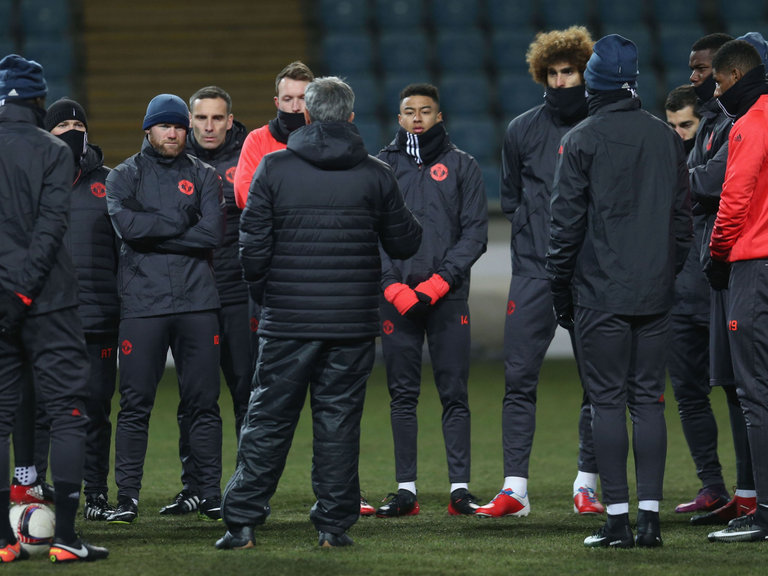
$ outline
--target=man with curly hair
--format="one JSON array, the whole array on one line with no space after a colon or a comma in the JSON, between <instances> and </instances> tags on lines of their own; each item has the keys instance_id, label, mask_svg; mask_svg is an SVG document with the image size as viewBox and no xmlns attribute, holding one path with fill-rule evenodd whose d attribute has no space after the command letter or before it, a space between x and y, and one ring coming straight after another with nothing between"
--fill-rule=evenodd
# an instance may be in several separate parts
<instances>
[{"instance_id":1,"label":"man with curly hair","mask_svg":"<svg viewBox=\"0 0 768 576\"><path fill-rule=\"evenodd\" d=\"M550 226L550 198L560 138L573 126L587 116L587 109L583 73L591 54L593 42L586 28L575 25L567 29L538 34L530 46L526 57L533 80L544 87L544 102L513 119L507 129L502 150L501 206L512 226L511 241L512 270L505 326L505 392L502 415L504 482L501 492L489 503L475 511L480 516L527 516L530 510L527 488L529 462L535 427L536 394L540 369L557 326L549 284L544 266ZM579 423L580 446L577 478L573 485L574 511L580 514L600 514L604 510L596 496L597 468L592 447L590 406L584 394Z\"/></svg>"}]
</instances>

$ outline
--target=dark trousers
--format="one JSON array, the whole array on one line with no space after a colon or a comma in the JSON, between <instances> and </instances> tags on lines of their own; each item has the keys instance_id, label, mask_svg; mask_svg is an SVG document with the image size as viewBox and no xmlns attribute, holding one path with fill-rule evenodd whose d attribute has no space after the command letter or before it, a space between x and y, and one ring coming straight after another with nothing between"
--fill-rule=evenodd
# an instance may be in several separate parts
<instances>
[{"instance_id":1,"label":"dark trousers","mask_svg":"<svg viewBox=\"0 0 768 576\"><path fill-rule=\"evenodd\" d=\"M709 368L709 341L710 335L709 318L674 314L671 317L671 343L668 364L668 371L677 404L683 432L696 468L696 473L704 487L724 483L721 465L718 456L718 427L711 407L709 395L711 391Z\"/></svg>"},{"instance_id":2,"label":"dark trousers","mask_svg":"<svg viewBox=\"0 0 768 576\"><path fill-rule=\"evenodd\" d=\"M341 534L355 523L359 516L359 478L358 473L360 425L364 403L366 383L372 369L375 353L374 340L351 341L329 340L294 340L261 337L253 390L241 434L237 458L237 467L223 492L223 518L229 528L263 524L270 512L269 502L277 487L308 390L311 404L313 428L312 486L317 500L310 512L310 519L318 530Z\"/></svg>"},{"instance_id":3,"label":"dark trousers","mask_svg":"<svg viewBox=\"0 0 768 576\"><path fill-rule=\"evenodd\" d=\"M442 405L442 428L447 458L449 482L469 482L471 462L470 439L470 414L467 391L470 359L470 330L468 306L466 300L441 300L430 308L426 315L415 320L401 316L392 305L382 299L380 308L383 325L382 346L390 395L391 422L394 444L396 480L401 483L417 480L417 405L420 392L423 342L426 335L435 383Z\"/></svg>"},{"instance_id":4,"label":"dark trousers","mask_svg":"<svg viewBox=\"0 0 768 576\"><path fill-rule=\"evenodd\" d=\"M505 392L502 411L502 432L505 476L528 477L530 456L536 424L536 407L539 376L545 355L554 337L557 325L554 313L549 280L513 276L510 285L504 335L505 377ZM578 471L597 473L591 426L591 407L584 392L579 415L579 444Z\"/></svg>"},{"instance_id":5,"label":"dark trousers","mask_svg":"<svg viewBox=\"0 0 768 576\"><path fill-rule=\"evenodd\" d=\"M88 363L82 327L75 307L43 314L26 317L19 332L11 337L0 339L0 448L0 490L8 490L10 476L9 463L9 437L13 429L26 370L31 368L37 394L45 403L51 427L51 465L53 482L81 486L83 472L87 419L85 403L87 394Z\"/></svg>"},{"instance_id":6,"label":"dark trousers","mask_svg":"<svg viewBox=\"0 0 768 576\"><path fill-rule=\"evenodd\" d=\"M238 439L247 407L251 386L253 362L251 358L251 335L249 327L248 303L223 306L219 311L220 339L220 367L232 397L235 420L235 432ZM177 417L180 432L179 445L179 453L182 466L181 480L184 488L194 494L199 494L197 483L198 472L193 467L189 437L189 430L191 423L189 416L191 409L180 402L178 406Z\"/></svg>"},{"instance_id":7,"label":"dark trousers","mask_svg":"<svg viewBox=\"0 0 768 576\"><path fill-rule=\"evenodd\" d=\"M768 259L735 262L732 266L729 290L727 324L738 394L745 417L758 502L762 506L768 506L768 408Z\"/></svg>"},{"instance_id":8,"label":"dark trousers","mask_svg":"<svg viewBox=\"0 0 768 576\"><path fill-rule=\"evenodd\" d=\"M629 440L627 432L626 413L628 408L632 422L633 434L633 450L636 467L638 500L662 500L666 452L666 425L664 415L665 366L669 342L669 314L642 316L623 316L576 306L575 335L582 367L581 371L593 409L592 429L600 479L606 504L629 502L627 471Z\"/></svg>"},{"instance_id":9,"label":"dark trousers","mask_svg":"<svg viewBox=\"0 0 768 576\"><path fill-rule=\"evenodd\" d=\"M189 433L192 462L198 473L198 484L202 498L211 498L220 496L221 462L221 421L218 404L220 386L219 373L219 350L218 319L215 310L154 317L122 319L120 325L120 410L117 420L115 447L115 480L118 487L118 496L138 499L140 491L148 439L149 422L158 384L164 372L167 354L170 347L176 367L181 403L191 407Z\"/></svg>"}]
</instances>

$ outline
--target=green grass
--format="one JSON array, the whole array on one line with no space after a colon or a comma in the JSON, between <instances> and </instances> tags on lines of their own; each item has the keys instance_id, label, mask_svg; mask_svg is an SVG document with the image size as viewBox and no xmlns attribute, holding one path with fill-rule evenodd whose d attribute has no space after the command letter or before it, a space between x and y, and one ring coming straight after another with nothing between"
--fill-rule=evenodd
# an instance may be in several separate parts
<instances>
[{"instance_id":1,"label":"green grass","mask_svg":"<svg viewBox=\"0 0 768 576\"><path fill-rule=\"evenodd\" d=\"M284 475L272 503L272 515L256 534L257 548L240 552L217 551L212 543L225 532L222 524L201 521L194 517L161 517L156 512L179 488L175 408L178 396L171 371L160 387L152 420L139 520L132 526L112 526L78 519L78 530L90 541L110 548L110 559L100 563L54 568L42 557L1 567L4 573L40 574L55 570L65 574L143 575L147 574L244 575L399 575L649 574L762 574L757 561L765 549L753 544L709 544L706 539L707 528L690 528L687 516L673 514L674 505L693 496L699 487L680 427L671 389L667 394L669 445L662 516L663 548L654 550L585 550L582 540L602 523L602 519L580 517L572 513L571 489L576 470L578 409L581 392L572 361L549 361L545 365L539 390L538 424L531 461L529 489L533 512L526 518L481 519L449 516L446 511L449 486L440 426L440 410L429 367L425 367L423 391L419 409L419 499L422 510L418 516L398 519L363 518L349 531L357 544L349 549L323 550L317 547L316 534L307 517L314 499L310 487L311 429L307 409L302 417ZM490 500L502 485L500 402L504 388L502 364L498 362L474 364L471 373L470 395L473 423L473 492L484 501ZM387 392L382 367L377 365L369 385L363 424L360 467L361 485L373 504L395 488ZM734 481L734 467L724 396L716 389L713 400L721 432L721 454L727 483ZM224 390L221 403L225 429L224 458L225 484L234 465L235 448L230 399ZM635 500L629 508L634 518Z\"/></svg>"}]
</instances>

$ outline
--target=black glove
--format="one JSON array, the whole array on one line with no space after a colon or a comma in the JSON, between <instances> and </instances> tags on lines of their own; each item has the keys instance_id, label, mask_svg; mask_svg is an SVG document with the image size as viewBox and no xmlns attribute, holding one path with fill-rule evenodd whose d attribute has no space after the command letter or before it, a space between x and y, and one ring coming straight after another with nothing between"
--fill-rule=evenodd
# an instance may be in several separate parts
<instances>
[{"instance_id":1,"label":"black glove","mask_svg":"<svg viewBox=\"0 0 768 576\"><path fill-rule=\"evenodd\" d=\"M404 315L407 318L412 321L419 321L429 313L431 302L431 297L421 292L415 291L415 293L419 301L410 308Z\"/></svg>"},{"instance_id":2,"label":"black glove","mask_svg":"<svg viewBox=\"0 0 768 576\"><path fill-rule=\"evenodd\" d=\"M704 267L704 272L708 280L711 287L715 290L720 291L728 288L730 274L731 264L728 262L712 259L710 259Z\"/></svg>"},{"instance_id":3,"label":"black glove","mask_svg":"<svg viewBox=\"0 0 768 576\"><path fill-rule=\"evenodd\" d=\"M201 214L196 206L189 204L183 206L181 210L187 220L188 226L192 227L198 223L201 218Z\"/></svg>"},{"instance_id":4,"label":"black glove","mask_svg":"<svg viewBox=\"0 0 768 576\"><path fill-rule=\"evenodd\" d=\"M121 203L123 207L133 211L140 212L146 211L143 206L135 197L126 197Z\"/></svg>"},{"instance_id":5,"label":"black glove","mask_svg":"<svg viewBox=\"0 0 768 576\"><path fill-rule=\"evenodd\" d=\"M554 308L558 325L569 331L573 330L574 326L574 313L572 293L569 286L564 287L553 283L551 287Z\"/></svg>"},{"instance_id":6,"label":"black glove","mask_svg":"<svg viewBox=\"0 0 768 576\"><path fill-rule=\"evenodd\" d=\"M4 336L12 334L18 329L21 322L26 314L28 307L19 296L12 292L7 290L0 291L0 336Z\"/></svg>"}]
</instances>

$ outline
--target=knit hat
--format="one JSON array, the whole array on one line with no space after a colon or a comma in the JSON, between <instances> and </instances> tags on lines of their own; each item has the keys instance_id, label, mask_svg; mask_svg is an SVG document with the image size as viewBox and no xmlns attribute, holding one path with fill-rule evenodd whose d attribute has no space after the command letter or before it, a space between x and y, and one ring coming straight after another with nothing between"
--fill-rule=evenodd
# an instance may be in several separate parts
<instances>
[{"instance_id":1,"label":"knit hat","mask_svg":"<svg viewBox=\"0 0 768 576\"><path fill-rule=\"evenodd\" d=\"M48 107L44 122L45 130L50 131L60 123L67 120L78 120L84 124L86 129L88 128L87 117L84 108L76 101L66 98L61 98Z\"/></svg>"},{"instance_id":2,"label":"knit hat","mask_svg":"<svg viewBox=\"0 0 768 576\"><path fill-rule=\"evenodd\" d=\"M164 123L182 125L187 131L190 125L189 110L185 102L178 96L171 94L161 94L154 97L148 105L142 128L145 130L157 124Z\"/></svg>"},{"instance_id":3,"label":"knit hat","mask_svg":"<svg viewBox=\"0 0 768 576\"><path fill-rule=\"evenodd\" d=\"M630 40L616 34L610 34L597 41L593 47L593 53L588 62L584 73L584 77L587 88L600 91L609 91L624 88L635 88L639 72L638 67L638 53L635 44Z\"/></svg>"},{"instance_id":4,"label":"knit hat","mask_svg":"<svg viewBox=\"0 0 768 576\"><path fill-rule=\"evenodd\" d=\"M0 62L0 100L29 99L47 96L47 85L43 75L43 67L35 61L26 59L16 54L11 54L4 57Z\"/></svg>"},{"instance_id":5,"label":"knit hat","mask_svg":"<svg viewBox=\"0 0 768 576\"><path fill-rule=\"evenodd\" d=\"M757 51L761 58L764 65L768 68L768 43L759 32L749 32L735 39L746 41L752 45Z\"/></svg>"}]
</instances>

